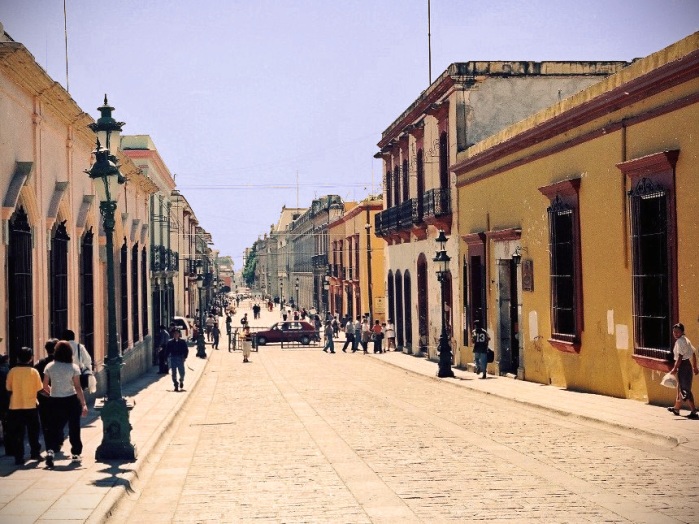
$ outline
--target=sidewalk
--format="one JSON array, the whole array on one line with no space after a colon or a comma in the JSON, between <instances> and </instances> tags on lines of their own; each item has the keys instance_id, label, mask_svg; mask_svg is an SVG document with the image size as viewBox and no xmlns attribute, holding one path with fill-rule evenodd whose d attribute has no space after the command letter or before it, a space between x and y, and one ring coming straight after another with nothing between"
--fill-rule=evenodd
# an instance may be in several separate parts
<instances>
[{"instance_id":1,"label":"sidewalk","mask_svg":"<svg viewBox=\"0 0 699 524\"><path fill-rule=\"evenodd\" d=\"M172 423L205 371L208 361L196 358L191 350L186 363L185 392L174 393L170 375L156 375L156 369L124 387L124 395L136 401L130 416L132 442L137 446L137 460L133 463L95 463L94 458L95 450L102 438L102 425L95 410L90 410L87 420L83 423L82 436L84 444L83 464L71 465L68 455L58 456L55 470L47 470L43 462L28 461L24 467L17 469L11 456L0 458L0 523L103 522L123 495L133 490L138 480L139 471L149 462L149 454ZM489 376L487 380L479 380L474 373L455 369L455 379L440 379L436 377L437 363L401 353L368 354L378 361L458 387L465 387L480 393L494 395L523 404L528 409L539 409L588 422L598 423L607 429L655 440L662 445L673 446L678 445L699 451L699 422L673 416L664 407L652 406L636 401L569 391L556 387L526 382L504 377ZM219 351L226 351L227 338L223 334ZM207 355L214 351L208 344ZM264 314L261 323L270 320ZM236 315L235 322L243 315Z\"/></svg>"},{"instance_id":2,"label":"sidewalk","mask_svg":"<svg viewBox=\"0 0 699 524\"><path fill-rule=\"evenodd\" d=\"M415 373L451 383L459 387L466 387L473 390L521 403L528 406L553 412L566 416L599 423L617 430L666 442L670 445L681 445L692 450L699 451L699 421L674 416L663 407L650 405L639 401L615 398L596 394L571 391L558 387L491 375L483 381L474 373L453 368L455 379L442 379L435 377L439 364L425 359L394 352L380 354L371 354L371 356L389 364L401 367ZM688 414L687 410L683 409L682 414Z\"/></svg>"}]
</instances>

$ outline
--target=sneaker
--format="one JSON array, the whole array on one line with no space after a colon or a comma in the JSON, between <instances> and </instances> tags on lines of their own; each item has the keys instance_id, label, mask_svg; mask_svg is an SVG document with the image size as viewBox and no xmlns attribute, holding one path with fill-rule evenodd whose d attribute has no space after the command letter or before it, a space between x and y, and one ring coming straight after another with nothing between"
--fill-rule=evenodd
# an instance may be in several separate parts
<instances>
[{"instance_id":1,"label":"sneaker","mask_svg":"<svg viewBox=\"0 0 699 524\"><path fill-rule=\"evenodd\" d=\"M694 411L687 415L688 420L689 419L691 419L695 420L699 419L699 414L695 411Z\"/></svg>"},{"instance_id":2,"label":"sneaker","mask_svg":"<svg viewBox=\"0 0 699 524\"><path fill-rule=\"evenodd\" d=\"M668 407L667 409L676 416L680 416L680 412L679 410L674 408L675 407Z\"/></svg>"},{"instance_id":3,"label":"sneaker","mask_svg":"<svg viewBox=\"0 0 699 524\"><path fill-rule=\"evenodd\" d=\"M46 456L46 465L49 469L54 467L54 453L52 450L48 450Z\"/></svg>"},{"instance_id":4,"label":"sneaker","mask_svg":"<svg viewBox=\"0 0 699 524\"><path fill-rule=\"evenodd\" d=\"M179 388L177 383L175 383L174 386L174 391L177 392L179 391Z\"/></svg>"},{"instance_id":5,"label":"sneaker","mask_svg":"<svg viewBox=\"0 0 699 524\"><path fill-rule=\"evenodd\" d=\"M179 385L180 389L183 389L183 380L180 380Z\"/></svg>"},{"instance_id":6,"label":"sneaker","mask_svg":"<svg viewBox=\"0 0 699 524\"><path fill-rule=\"evenodd\" d=\"M80 463L81 461L81 456L76 454L72 454L74 455L71 455L71 462L76 463Z\"/></svg>"}]
</instances>

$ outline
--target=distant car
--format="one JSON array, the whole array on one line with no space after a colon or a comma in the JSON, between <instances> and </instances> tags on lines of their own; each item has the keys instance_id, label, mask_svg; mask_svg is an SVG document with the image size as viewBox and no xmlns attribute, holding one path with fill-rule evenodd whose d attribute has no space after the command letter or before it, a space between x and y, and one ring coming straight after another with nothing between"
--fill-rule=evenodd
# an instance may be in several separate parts
<instances>
[{"instance_id":1,"label":"distant car","mask_svg":"<svg viewBox=\"0 0 699 524\"><path fill-rule=\"evenodd\" d=\"M314 341L318 340L318 334L313 325L304 321L288 321L284 322L279 322L275 324L268 330L260 330L255 333L258 345L265 345L269 343L293 342L298 342L303 345L307 345Z\"/></svg>"},{"instance_id":2,"label":"distant car","mask_svg":"<svg viewBox=\"0 0 699 524\"><path fill-rule=\"evenodd\" d=\"M171 324L173 324L181 331L182 339L186 340L189 339L192 333L192 326L191 319L187 319L186 317L176 316L172 318Z\"/></svg>"}]
</instances>

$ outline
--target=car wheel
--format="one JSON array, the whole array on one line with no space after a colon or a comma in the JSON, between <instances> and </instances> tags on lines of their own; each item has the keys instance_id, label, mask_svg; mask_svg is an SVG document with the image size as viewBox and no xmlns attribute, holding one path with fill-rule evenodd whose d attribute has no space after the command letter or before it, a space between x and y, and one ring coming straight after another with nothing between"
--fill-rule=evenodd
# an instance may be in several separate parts
<instances>
[{"instance_id":1,"label":"car wheel","mask_svg":"<svg viewBox=\"0 0 699 524\"><path fill-rule=\"evenodd\" d=\"M260 345L266 345L267 341L266 337L262 336L257 338L257 344Z\"/></svg>"},{"instance_id":2,"label":"car wheel","mask_svg":"<svg viewBox=\"0 0 699 524\"><path fill-rule=\"evenodd\" d=\"M303 336L301 339L301 344L304 345L308 345L310 342L310 338L307 336Z\"/></svg>"}]
</instances>

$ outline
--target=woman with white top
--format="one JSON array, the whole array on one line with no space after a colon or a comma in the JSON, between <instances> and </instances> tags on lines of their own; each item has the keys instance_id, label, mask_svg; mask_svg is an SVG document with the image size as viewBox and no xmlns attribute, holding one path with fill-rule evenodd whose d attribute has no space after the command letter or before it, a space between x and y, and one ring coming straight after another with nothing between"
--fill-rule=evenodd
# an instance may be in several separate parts
<instances>
[{"instance_id":1,"label":"woman with white top","mask_svg":"<svg viewBox=\"0 0 699 524\"><path fill-rule=\"evenodd\" d=\"M50 397L50 410L47 435L49 441L45 443L47 451L46 462L49 468L54 467L54 454L62 447L64 426L68 423L72 462L79 462L83 447L80 432L80 418L86 416L88 411L85 398L80 383L80 369L73 361L73 350L68 341L62 340L56 344L54 352L54 361L48 364L44 371L43 389Z\"/></svg>"},{"instance_id":2,"label":"woman with white top","mask_svg":"<svg viewBox=\"0 0 699 524\"><path fill-rule=\"evenodd\" d=\"M396 337L395 328L392 319L388 319L384 333L387 343L386 352L390 351L391 349L396 350L395 337Z\"/></svg>"}]
</instances>

